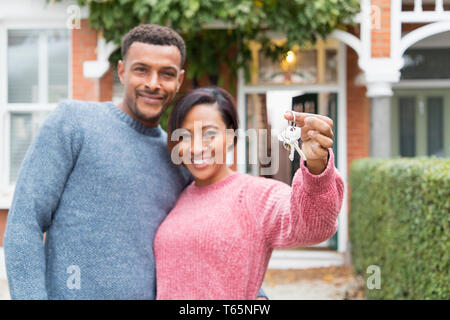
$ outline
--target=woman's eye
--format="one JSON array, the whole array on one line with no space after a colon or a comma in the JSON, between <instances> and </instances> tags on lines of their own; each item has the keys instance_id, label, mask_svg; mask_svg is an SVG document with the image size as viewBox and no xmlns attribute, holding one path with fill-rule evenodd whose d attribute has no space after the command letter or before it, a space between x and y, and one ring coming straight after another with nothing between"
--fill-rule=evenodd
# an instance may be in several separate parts
<instances>
[{"instance_id":1,"label":"woman's eye","mask_svg":"<svg viewBox=\"0 0 450 320\"><path fill-rule=\"evenodd\" d=\"M182 141L189 140L190 139L190 135L188 134L183 134L179 137L181 137Z\"/></svg>"},{"instance_id":2,"label":"woman's eye","mask_svg":"<svg viewBox=\"0 0 450 320\"><path fill-rule=\"evenodd\" d=\"M209 130L211 131L206 131L204 134L205 137L213 137L217 135L217 133L218 132L214 131Z\"/></svg>"}]
</instances>

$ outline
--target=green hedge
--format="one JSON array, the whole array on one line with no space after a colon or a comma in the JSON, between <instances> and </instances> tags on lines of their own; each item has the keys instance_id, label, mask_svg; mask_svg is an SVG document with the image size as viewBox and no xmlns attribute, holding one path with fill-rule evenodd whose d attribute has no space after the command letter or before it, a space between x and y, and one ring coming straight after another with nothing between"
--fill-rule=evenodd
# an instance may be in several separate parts
<instances>
[{"instance_id":1,"label":"green hedge","mask_svg":"<svg viewBox=\"0 0 450 320\"><path fill-rule=\"evenodd\" d=\"M366 279L372 275L366 269L371 265L379 265L381 273L381 289L365 289L366 297L370 299L450 299L449 280L450 276L449 255L450 248L449 235L450 201L450 159L425 158L384 160L369 158L354 161L351 166L350 181L351 193L350 232L351 250L355 271Z\"/></svg>"}]
</instances>

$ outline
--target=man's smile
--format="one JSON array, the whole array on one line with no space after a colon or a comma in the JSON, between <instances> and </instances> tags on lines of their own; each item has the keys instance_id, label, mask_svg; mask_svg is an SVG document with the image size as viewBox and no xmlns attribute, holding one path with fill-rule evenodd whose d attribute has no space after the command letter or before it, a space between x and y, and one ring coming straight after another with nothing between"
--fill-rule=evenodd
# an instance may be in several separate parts
<instances>
[{"instance_id":1,"label":"man's smile","mask_svg":"<svg viewBox=\"0 0 450 320\"><path fill-rule=\"evenodd\" d=\"M137 92L137 98L140 98L144 103L151 104L161 104L165 99L166 98L162 95L158 94L154 94L143 92Z\"/></svg>"}]
</instances>

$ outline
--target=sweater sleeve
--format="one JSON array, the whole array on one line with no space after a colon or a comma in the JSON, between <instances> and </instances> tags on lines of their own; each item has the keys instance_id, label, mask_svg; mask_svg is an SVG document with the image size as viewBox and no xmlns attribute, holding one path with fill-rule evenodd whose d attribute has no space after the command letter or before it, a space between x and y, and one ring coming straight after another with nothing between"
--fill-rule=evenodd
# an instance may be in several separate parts
<instances>
[{"instance_id":1,"label":"sweater sleeve","mask_svg":"<svg viewBox=\"0 0 450 320\"><path fill-rule=\"evenodd\" d=\"M45 120L28 150L23 161L16 184L12 204L8 214L7 223L4 239L5 262L11 297L13 299L48 299L45 282L46 260L44 250L43 235L50 226L52 221L52 215L57 207L66 182L73 167L77 152L75 141L78 135L74 132L71 122L73 117L69 112L70 104L61 103Z\"/></svg>"},{"instance_id":2,"label":"sweater sleeve","mask_svg":"<svg viewBox=\"0 0 450 320\"><path fill-rule=\"evenodd\" d=\"M306 246L319 243L328 239L337 231L337 218L342 204L344 192L344 182L334 165L334 154L330 147L327 168L319 175L311 174L302 161L299 170L295 173L291 187L284 183L272 179L260 178L253 185L249 186L246 199L247 207L254 214L262 229L266 240L269 247L277 248L299 246Z\"/></svg>"}]
</instances>

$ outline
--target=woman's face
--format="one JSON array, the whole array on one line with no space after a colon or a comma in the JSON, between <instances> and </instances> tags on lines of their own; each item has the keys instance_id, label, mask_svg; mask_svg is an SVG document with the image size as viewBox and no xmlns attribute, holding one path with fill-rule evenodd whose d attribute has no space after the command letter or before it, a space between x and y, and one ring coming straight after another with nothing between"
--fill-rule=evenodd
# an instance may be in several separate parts
<instances>
[{"instance_id":1,"label":"woman's face","mask_svg":"<svg viewBox=\"0 0 450 320\"><path fill-rule=\"evenodd\" d=\"M182 140L179 145L179 153L183 160L183 163L196 179L203 181L212 180L227 168L226 159L227 141L229 146L233 144L233 138L232 129L228 134L228 142L227 139L227 129L220 112L216 104L200 104L193 107L187 114L180 128L185 132L181 134Z\"/></svg>"}]
</instances>

